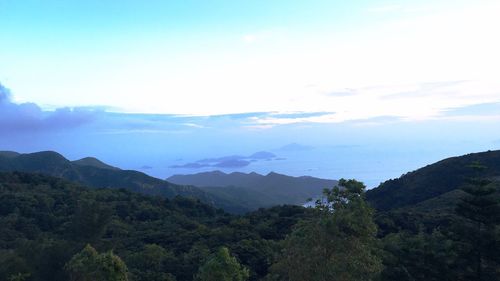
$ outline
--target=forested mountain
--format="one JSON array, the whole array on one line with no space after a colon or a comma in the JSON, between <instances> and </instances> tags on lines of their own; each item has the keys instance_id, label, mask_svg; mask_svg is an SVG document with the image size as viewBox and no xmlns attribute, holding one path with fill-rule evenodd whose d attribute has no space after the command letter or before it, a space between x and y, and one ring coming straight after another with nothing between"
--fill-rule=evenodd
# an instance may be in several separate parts
<instances>
[{"instance_id":1,"label":"forested mountain","mask_svg":"<svg viewBox=\"0 0 500 281\"><path fill-rule=\"evenodd\" d=\"M281 248L278 241L283 239L299 219L309 217L310 210L297 206L285 206L259 211L242 216L234 216L193 199L178 197L171 199L147 196L120 189L90 189L60 179L42 175L15 172L11 173L0 173L0 280L9 280L13 275L26 273L29 280L65 281L70 280L64 268L65 264L88 243L100 251L113 250L127 265L131 280L151 281L160 280L190 280L209 255L221 246L227 246L241 263L249 267L251 280L256 280L266 276L274 254Z\"/></svg>"},{"instance_id":2,"label":"forested mountain","mask_svg":"<svg viewBox=\"0 0 500 281\"><path fill-rule=\"evenodd\" d=\"M381 211L395 209L403 207L416 207L432 209L454 205L462 193L461 189L471 177L477 177L495 180L500 177L500 151L486 151L488 152L474 153L446 159L406 174L397 179L389 180L383 183L377 188L367 191L367 200L377 209ZM470 168L476 163L485 167L479 171ZM426 202L428 199L433 201Z\"/></svg>"},{"instance_id":3,"label":"forested mountain","mask_svg":"<svg viewBox=\"0 0 500 281\"><path fill-rule=\"evenodd\" d=\"M62 178L96 188L124 188L132 191L150 195L157 195L172 198L178 195L197 198L207 203L233 213L243 213L263 207L269 207L284 204L294 204L301 205L309 198L319 196L324 188L335 186L336 181L319 179L310 177L291 177L275 173L271 173L265 176L254 173L248 174L239 173L225 174L221 172L215 172L184 176L174 176L165 181L134 170L122 170L107 164L93 157L88 157L72 162L56 152L49 151L26 154L5 151L0 153L0 171L10 172L15 171L34 173L39 173Z\"/></svg>"},{"instance_id":4,"label":"forested mountain","mask_svg":"<svg viewBox=\"0 0 500 281\"><path fill-rule=\"evenodd\" d=\"M140 172L131 170L121 170L106 164L94 158L86 158L72 162L56 152L49 151L25 154L20 154L13 152L4 152L0 153L0 171L10 172L15 171L34 173L39 173L62 178L80 183L90 187L101 188L123 188L132 191L150 195L155 195L172 198L178 195L197 198L207 203L224 209L231 212L239 213L248 211L249 209L228 200L206 192L194 186L186 186L174 184L163 180L152 177Z\"/></svg>"},{"instance_id":5,"label":"forested mountain","mask_svg":"<svg viewBox=\"0 0 500 281\"><path fill-rule=\"evenodd\" d=\"M10 151L0 151L0 157L11 158L12 158L16 157L20 155L21 154L16 152Z\"/></svg>"},{"instance_id":6,"label":"forested mountain","mask_svg":"<svg viewBox=\"0 0 500 281\"><path fill-rule=\"evenodd\" d=\"M367 200L377 209L375 217L384 254L384 269L380 275L381 280L436 280L464 281L475 280L487 281L500 280L500 220L500 184L498 180L500 173L500 151L488 151L449 158L406 174L397 179L387 181L376 188L366 193Z\"/></svg>"},{"instance_id":7,"label":"forested mountain","mask_svg":"<svg viewBox=\"0 0 500 281\"><path fill-rule=\"evenodd\" d=\"M260 207L266 207L283 204L296 204L300 205L304 203L310 198L316 198L320 196L325 188L331 188L337 184L337 181L316 178L307 176L297 177L288 176L272 172L264 176L257 173L245 173L235 172L228 174L218 171L214 171L188 175L175 175L167 179L167 181L179 184L196 186L210 193L239 202L252 209Z\"/></svg>"},{"instance_id":8,"label":"forested mountain","mask_svg":"<svg viewBox=\"0 0 500 281\"><path fill-rule=\"evenodd\" d=\"M90 166L98 168L108 169L115 170L120 170L119 168L109 165L93 157L86 157L81 159L73 161L71 162L74 164L82 166Z\"/></svg>"}]
</instances>

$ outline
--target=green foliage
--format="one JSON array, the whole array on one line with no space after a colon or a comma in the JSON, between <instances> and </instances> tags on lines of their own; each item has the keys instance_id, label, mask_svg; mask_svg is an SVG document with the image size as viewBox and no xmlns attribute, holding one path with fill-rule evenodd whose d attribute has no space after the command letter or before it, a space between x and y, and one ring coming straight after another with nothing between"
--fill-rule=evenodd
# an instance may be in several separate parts
<instances>
[{"instance_id":1,"label":"green foliage","mask_svg":"<svg viewBox=\"0 0 500 281\"><path fill-rule=\"evenodd\" d=\"M457 270L459 272L459 266L456 262L456 246L453 241L448 238L438 230L434 230L431 234L420 231L415 234L407 232L401 232L388 235L383 239L384 253L383 257L384 265L384 269L381 276L381 280L407 281L414 280L443 281L451 281L458 280Z\"/></svg>"},{"instance_id":2,"label":"green foliage","mask_svg":"<svg viewBox=\"0 0 500 281\"><path fill-rule=\"evenodd\" d=\"M458 178L467 175L469 179L460 179L463 183L462 189L456 190L445 204L456 203L456 208L439 208L443 201L434 199L427 200L425 205L420 204L377 214L377 221L383 230L378 233L383 237L384 252L383 259L385 267L382 273L382 280L447 280L452 281L459 280L499 280L500 276L499 256L500 246L499 215L500 211L499 207L498 184L489 175L495 174L474 160L471 165L464 165L464 175L453 175ZM424 206L432 207L426 210Z\"/></svg>"},{"instance_id":3,"label":"green foliage","mask_svg":"<svg viewBox=\"0 0 500 281\"><path fill-rule=\"evenodd\" d=\"M190 281L196 276L202 280L258 280L317 281L335 280L432 281L500 280L500 244L498 179L500 158L496 151L445 160L383 185L379 191L369 192L370 202L381 208L375 214L365 201L364 185L354 180L341 180L338 187L325 191L324 199L316 201L316 209L297 206L281 206L263 209L242 216L230 215L192 198L176 197L172 198L145 196L120 189L89 189L55 178L35 174L15 173L0 173L0 280L53 281L82 280L117 280L144 281L169 280ZM43 164L47 170L60 171L60 157L30 159L33 170ZM487 169L473 161L486 160ZM130 177L121 179L125 181L139 178ZM95 248L83 247L90 242ZM64 169L67 176L74 172ZM23 156L13 154L12 159ZM111 174L117 170L107 169Z\"/></svg>"},{"instance_id":4,"label":"green foliage","mask_svg":"<svg viewBox=\"0 0 500 281\"><path fill-rule=\"evenodd\" d=\"M30 277L30 274L28 273L16 273L18 274L11 275L8 279L8 281L23 281Z\"/></svg>"},{"instance_id":5,"label":"green foliage","mask_svg":"<svg viewBox=\"0 0 500 281\"><path fill-rule=\"evenodd\" d=\"M433 164L403 175L399 178L386 181L377 188L368 191L366 195L368 200L377 210L386 211L409 206L413 206L424 201L438 197L451 191L458 190L468 183L469 179L472 177L491 178L500 175L500 151L486 151L488 152L475 153L446 159ZM479 163L489 168L477 170L469 166ZM451 200L440 204L447 204L453 207L458 202L455 200Z\"/></svg>"},{"instance_id":6,"label":"green foliage","mask_svg":"<svg viewBox=\"0 0 500 281\"><path fill-rule=\"evenodd\" d=\"M230 255L228 248L224 247L220 247L216 253L210 256L203 266L201 266L197 274L195 279L199 281L244 281L248 280L249 276L249 270L246 268L240 265L236 258Z\"/></svg>"},{"instance_id":7,"label":"green foliage","mask_svg":"<svg viewBox=\"0 0 500 281\"><path fill-rule=\"evenodd\" d=\"M77 207L71 223L71 230L73 233L75 238L82 241L93 242L97 241L104 233L108 224L111 222L111 212L110 208L93 200L79 200L77 203Z\"/></svg>"},{"instance_id":8,"label":"green foliage","mask_svg":"<svg viewBox=\"0 0 500 281\"><path fill-rule=\"evenodd\" d=\"M156 244L147 244L140 252L130 255L127 263L132 266L131 274L134 278L134 280L141 281L160 281L175 280L174 276L168 272L173 269L171 264L175 264L175 255L171 252Z\"/></svg>"},{"instance_id":9,"label":"green foliage","mask_svg":"<svg viewBox=\"0 0 500 281\"><path fill-rule=\"evenodd\" d=\"M299 206L285 206L262 209L244 216L230 215L193 199L179 197L171 199L141 195L118 189L89 189L59 179L41 175L17 173L0 173L0 281L21 274L30 274L29 281L66 281L70 279L64 265L89 242L100 252L107 252L111 249L127 263L130 280L190 280L211 253L222 246L228 247L239 259L241 263L249 267L250 281L259 280L268 273L272 258L281 248L279 241L285 237L299 220L312 215L312 211Z\"/></svg>"},{"instance_id":10,"label":"green foliage","mask_svg":"<svg viewBox=\"0 0 500 281\"><path fill-rule=\"evenodd\" d=\"M304 204L309 197L315 198L321 195L323 189L327 186L334 186L337 182L333 180L328 180L311 177L296 177L288 176L272 172L266 175L262 175L255 173L246 174L237 172L228 174L218 171L212 171L189 175L176 175L168 178L167 181L184 185L194 185L209 193L214 194L220 197L243 206L249 211L258 209L260 207L268 207L285 204Z\"/></svg>"},{"instance_id":11,"label":"green foliage","mask_svg":"<svg viewBox=\"0 0 500 281\"><path fill-rule=\"evenodd\" d=\"M74 255L70 261L66 264L65 269L69 272L70 280L75 281L88 281L92 280L97 279L99 275L98 270L98 260L99 254L94 248L87 244L84 249L80 252Z\"/></svg>"},{"instance_id":12,"label":"green foliage","mask_svg":"<svg viewBox=\"0 0 500 281\"><path fill-rule=\"evenodd\" d=\"M29 268L24 259L16 254L12 251L8 251L2 250L4 251L0 251L0 280L23 280L30 276L29 272Z\"/></svg>"},{"instance_id":13,"label":"green foliage","mask_svg":"<svg viewBox=\"0 0 500 281\"><path fill-rule=\"evenodd\" d=\"M210 204L234 213L241 213L249 210L248 209L225 198L221 198L214 194L210 194L194 186L182 186L170 183L160 179L152 177L137 171L117 169L99 161L100 160L87 158L72 162L55 152L49 151L40 152L25 154L19 154L11 152L5 152L0 155L0 171L7 172L12 172L14 171L32 173L40 173L51 176L63 178L67 180L74 181L87 186L97 188L123 188L135 192L151 195L161 196L167 198L173 198L177 196L193 197Z\"/></svg>"},{"instance_id":14,"label":"green foliage","mask_svg":"<svg viewBox=\"0 0 500 281\"><path fill-rule=\"evenodd\" d=\"M500 249L500 201L496 194L498 187L494 182L488 179L477 177L469 179L469 184L463 188L466 194L459 203L456 209L457 215L463 218L463 222L457 226L458 241L462 243L460 254L465 266L467 270L464 275L464 278L476 280L500 280L500 259L498 254ZM487 168L476 163L472 167L478 174Z\"/></svg>"},{"instance_id":15,"label":"green foliage","mask_svg":"<svg viewBox=\"0 0 500 281\"><path fill-rule=\"evenodd\" d=\"M127 281L127 268L124 262L110 251L102 254L99 254L94 248L87 244L82 251L74 255L70 261L66 264L65 268L69 275L71 281L91 281L95 280L118 281Z\"/></svg>"},{"instance_id":16,"label":"green foliage","mask_svg":"<svg viewBox=\"0 0 500 281\"><path fill-rule=\"evenodd\" d=\"M104 253L99 256L98 261L100 272L101 280L118 281L128 281L127 274L127 268L125 264L118 256L114 254L110 251Z\"/></svg>"},{"instance_id":17,"label":"green foliage","mask_svg":"<svg viewBox=\"0 0 500 281\"><path fill-rule=\"evenodd\" d=\"M373 211L363 199L364 185L354 180L340 180L339 185L330 190L325 190L325 200L317 200L316 205L316 216L307 220L302 221L285 240L283 253L273 268L273 274L268 278L272 279L295 281L309 280L314 281L341 280L375 280L381 269L381 262L377 255L377 242L375 237L377 230L372 218Z\"/></svg>"}]
</instances>

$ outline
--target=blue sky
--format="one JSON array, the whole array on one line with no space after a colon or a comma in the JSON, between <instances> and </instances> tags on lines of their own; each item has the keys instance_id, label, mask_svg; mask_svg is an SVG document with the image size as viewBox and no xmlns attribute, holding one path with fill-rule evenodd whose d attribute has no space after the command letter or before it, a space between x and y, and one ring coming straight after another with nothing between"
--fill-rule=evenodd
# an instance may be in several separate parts
<instances>
[{"instance_id":1,"label":"blue sky","mask_svg":"<svg viewBox=\"0 0 500 281\"><path fill-rule=\"evenodd\" d=\"M496 78L500 62L497 52L500 46L496 28L500 23L497 15L500 10L498 1L367 1L74 1L16 1L2 0L0 4L0 82L13 90L15 102L36 102L46 110L64 106L105 106L120 112L166 113L204 115L264 111L294 112L299 111L346 111L336 121L387 115L397 115L415 119L433 116L444 108L498 101L499 83ZM427 108L428 100L412 95L398 101L383 99L382 95L426 90L428 83L447 83L465 80L473 84L476 92L470 93L466 83L451 89L452 93L433 92L433 105ZM370 106L359 104L368 99Z\"/></svg>"},{"instance_id":2,"label":"blue sky","mask_svg":"<svg viewBox=\"0 0 500 281\"><path fill-rule=\"evenodd\" d=\"M258 151L271 151L284 160L254 162L237 170L267 172L275 170L296 175L306 174L336 178L347 174L360 177L372 184L447 156L500 147L500 130L500 64L498 28L500 24L500 2L491 0L351 1L80 1L0 0L0 138L0 148L25 152L50 149L59 151L73 159L92 155L118 166L133 169L149 166L148 173L163 177L179 172L194 172L199 170L173 170L168 167L194 162L200 159L251 154ZM277 148L291 143L297 143L315 148L291 156ZM369 168L377 165L388 169L368 173Z\"/></svg>"}]
</instances>

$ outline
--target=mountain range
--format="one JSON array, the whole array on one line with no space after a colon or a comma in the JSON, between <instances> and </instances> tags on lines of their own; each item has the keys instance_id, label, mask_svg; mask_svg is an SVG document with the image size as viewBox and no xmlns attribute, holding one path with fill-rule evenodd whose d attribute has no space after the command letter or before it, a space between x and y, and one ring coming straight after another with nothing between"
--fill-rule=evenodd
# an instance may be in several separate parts
<instances>
[{"instance_id":1,"label":"mountain range","mask_svg":"<svg viewBox=\"0 0 500 281\"><path fill-rule=\"evenodd\" d=\"M233 206L230 202L225 202L193 186L184 186L173 184L163 180L152 177L140 172L131 170L122 170L104 163L94 158L89 157L74 161L70 161L60 154L52 151L46 151L33 153L23 154L8 151L0 152L0 171L8 172L17 171L31 173L38 173L53 176L80 183L90 187L99 188L123 188L132 191L150 195L157 195L169 198L180 196L192 197L197 198L204 202L212 204L233 211L237 211L237 206Z\"/></svg>"},{"instance_id":2,"label":"mountain range","mask_svg":"<svg viewBox=\"0 0 500 281\"><path fill-rule=\"evenodd\" d=\"M193 185L198 187L207 192L226 198L233 198L233 200L238 200L250 208L254 208L258 206L268 207L283 204L279 202L285 202L288 204L303 205L308 198L315 198L322 194L323 189L332 187L338 184L336 180L321 179L307 176L297 177L287 176L273 172L263 175L254 172L246 174L246 173L235 172L228 174L218 171L214 171L188 175L175 175L168 178L167 181L178 184L185 185Z\"/></svg>"},{"instance_id":3,"label":"mountain range","mask_svg":"<svg viewBox=\"0 0 500 281\"><path fill-rule=\"evenodd\" d=\"M189 183L174 184L168 181L152 177L140 172L132 170L122 170L107 164L95 158L89 157L74 161L70 161L57 152L47 151L25 154L9 151L0 151L0 171L8 172L17 171L31 173L38 173L61 178L96 188L122 188L132 191L150 195L156 195L169 198L180 196L196 198L211 205L233 213L243 213L263 207L286 204L302 204L310 197L319 196L323 188L331 187L336 181L323 180L310 177L290 177L274 173L264 176L253 174L235 174L230 177L234 179L232 186L223 185L219 188L207 188L205 184L197 187ZM252 178L265 180L250 180ZM248 184L242 184L247 180Z\"/></svg>"},{"instance_id":4,"label":"mountain range","mask_svg":"<svg viewBox=\"0 0 500 281\"><path fill-rule=\"evenodd\" d=\"M48 151L24 154L10 151L0 151L0 171L10 172L15 171L31 173L39 173L62 178L96 188L123 188L131 191L170 198L177 196L196 198L211 205L233 213L243 213L263 207L286 204L302 205L309 198L315 198L321 195L323 189L335 186L337 181L304 176L300 177L292 177L272 172L266 175L236 172L228 174L218 171L208 172L189 175L174 175L165 180L155 178L134 170L123 170L112 166L92 157L71 161L56 152ZM378 187L367 191L366 198L378 211L385 211L404 208L417 208L421 211L454 207L462 193L461 189L470 177L485 177L496 180L500 179L500 151L489 151L448 158L405 174L398 178L385 181ZM477 162L487 167L478 172L468 166Z\"/></svg>"}]
</instances>

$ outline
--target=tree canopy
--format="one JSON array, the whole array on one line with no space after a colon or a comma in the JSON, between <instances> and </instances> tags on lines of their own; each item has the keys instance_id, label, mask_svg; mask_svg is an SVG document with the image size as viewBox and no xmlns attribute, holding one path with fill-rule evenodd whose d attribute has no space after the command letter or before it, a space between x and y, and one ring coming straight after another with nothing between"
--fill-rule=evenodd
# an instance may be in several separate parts
<instances>
[{"instance_id":1,"label":"tree canopy","mask_svg":"<svg viewBox=\"0 0 500 281\"><path fill-rule=\"evenodd\" d=\"M201 266L197 274L195 279L199 281L244 281L248 280L249 276L249 270L241 265L235 257L230 255L229 249L226 247L222 247L217 250L217 252L210 256L206 262Z\"/></svg>"},{"instance_id":2,"label":"tree canopy","mask_svg":"<svg viewBox=\"0 0 500 281\"><path fill-rule=\"evenodd\" d=\"M381 261L376 254L376 238L377 228L373 220L373 211L364 200L364 185L360 182L353 180L347 180L341 179L338 185L330 190L325 190L323 199L319 199L316 203L316 215L299 223L292 233L285 239L283 253L274 267L275 278L279 280L299 281L304 280L318 281L337 280L347 281L352 280L374 280L382 269Z\"/></svg>"}]
</instances>

